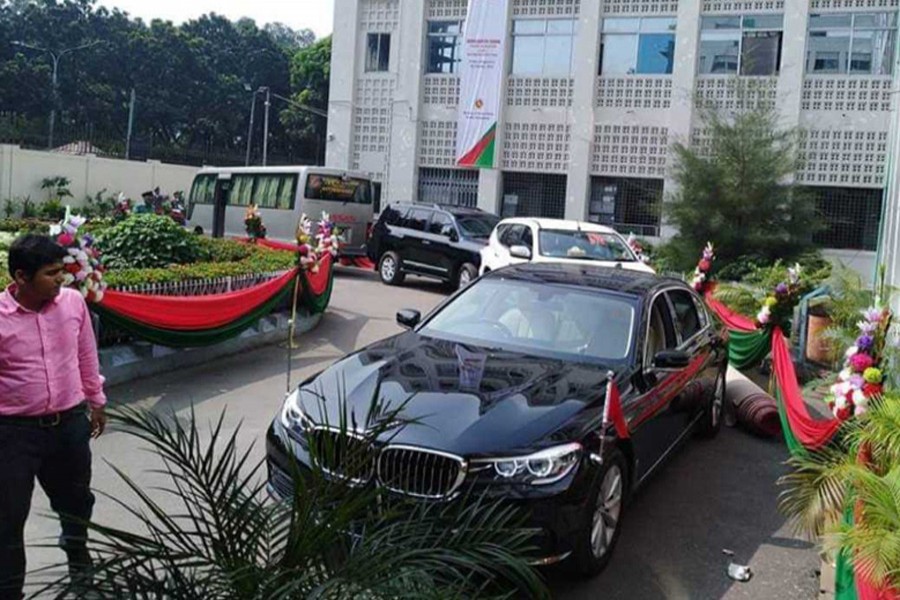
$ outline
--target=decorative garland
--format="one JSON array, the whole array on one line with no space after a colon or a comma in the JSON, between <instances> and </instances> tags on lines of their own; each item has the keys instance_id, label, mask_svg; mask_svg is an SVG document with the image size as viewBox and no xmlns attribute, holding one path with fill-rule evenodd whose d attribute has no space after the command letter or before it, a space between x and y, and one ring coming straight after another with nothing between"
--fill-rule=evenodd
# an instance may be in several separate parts
<instances>
[{"instance_id":1,"label":"decorative garland","mask_svg":"<svg viewBox=\"0 0 900 600\"><path fill-rule=\"evenodd\" d=\"M333 258L337 257L339 246L338 232L328 213L324 211L313 235L313 224L306 214L302 215L298 225L296 237L298 246L299 261L300 267L313 273L317 273L326 254Z\"/></svg>"},{"instance_id":2,"label":"decorative garland","mask_svg":"<svg viewBox=\"0 0 900 600\"><path fill-rule=\"evenodd\" d=\"M695 291L704 296L714 288L714 282L711 276L712 267L716 258L713 244L709 242L704 249L700 260L695 270L691 284Z\"/></svg>"},{"instance_id":3,"label":"decorative garland","mask_svg":"<svg viewBox=\"0 0 900 600\"><path fill-rule=\"evenodd\" d=\"M836 383L830 388L830 395L826 400L835 417L842 421L865 413L872 398L879 397L883 392L883 384L884 376L882 368L883 353L892 319L892 314L889 308L876 305L862 312L864 319L858 323L860 334L854 345L846 350L844 368L838 375Z\"/></svg>"},{"instance_id":4,"label":"decorative garland","mask_svg":"<svg viewBox=\"0 0 900 600\"><path fill-rule=\"evenodd\" d=\"M94 245L94 238L89 234L79 235L78 230L86 222L85 218L71 214L71 209L67 205L65 216L58 225L51 226L49 234L59 245L66 249L68 255L63 260L66 272L64 285L69 286L80 291L88 303L100 303L103 299L107 286L103 279L104 267L101 260L100 253Z\"/></svg>"}]
</instances>

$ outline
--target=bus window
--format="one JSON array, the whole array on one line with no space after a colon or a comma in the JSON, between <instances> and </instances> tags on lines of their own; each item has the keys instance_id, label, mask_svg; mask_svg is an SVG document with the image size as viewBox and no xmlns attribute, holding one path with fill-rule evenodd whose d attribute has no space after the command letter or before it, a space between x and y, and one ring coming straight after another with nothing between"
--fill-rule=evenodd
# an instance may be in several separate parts
<instances>
[{"instance_id":1,"label":"bus window","mask_svg":"<svg viewBox=\"0 0 900 600\"><path fill-rule=\"evenodd\" d=\"M232 179L232 186L228 201L228 205L245 206L249 206L253 198L253 190L256 176L252 175L235 175Z\"/></svg>"},{"instance_id":2,"label":"bus window","mask_svg":"<svg viewBox=\"0 0 900 600\"><path fill-rule=\"evenodd\" d=\"M274 175L257 175L256 185L253 194L253 200L256 205L261 208L293 210L296 192L297 176L289 174L276 174Z\"/></svg>"},{"instance_id":3,"label":"bus window","mask_svg":"<svg viewBox=\"0 0 900 600\"><path fill-rule=\"evenodd\" d=\"M305 198L312 200L334 201L341 202L350 202L358 204L372 204L371 184L368 180L310 173L307 178L305 193Z\"/></svg>"},{"instance_id":4,"label":"bus window","mask_svg":"<svg viewBox=\"0 0 900 600\"><path fill-rule=\"evenodd\" d=\"M193 183L189 197L190 204L213 204L214 200L216 175L201 175L196 177Z\"/></svg>"}]
</instances>

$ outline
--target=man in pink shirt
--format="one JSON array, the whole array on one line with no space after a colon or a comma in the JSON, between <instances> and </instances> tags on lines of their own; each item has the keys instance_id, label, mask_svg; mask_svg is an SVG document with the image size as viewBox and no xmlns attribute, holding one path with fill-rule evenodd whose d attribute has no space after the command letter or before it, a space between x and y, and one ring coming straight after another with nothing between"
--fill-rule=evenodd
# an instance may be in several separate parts
<instances>
[{"instance_id":1,"label":"man in pink shirt","mask_svg":"<svg viewBox=\"0 0 900 600\"><path fill-rule=\"evenodd\" d=\"M0 483L0 600L22 599L25 565L24 528L30 509L35 479L40 483L62 523L61 545L67 555L70 577L74 581L90 567L90 557L86 548L87 529L85 524L91 517L94 497L90 490L91 470L90 438L99 436L105 427L103 379L100 375L96 344L87 305L79 292L64 287L66 250L45 236L25 235L15 241L9 251L9 271L15 282L0 295Z\"/></svg>"}]
</instances>

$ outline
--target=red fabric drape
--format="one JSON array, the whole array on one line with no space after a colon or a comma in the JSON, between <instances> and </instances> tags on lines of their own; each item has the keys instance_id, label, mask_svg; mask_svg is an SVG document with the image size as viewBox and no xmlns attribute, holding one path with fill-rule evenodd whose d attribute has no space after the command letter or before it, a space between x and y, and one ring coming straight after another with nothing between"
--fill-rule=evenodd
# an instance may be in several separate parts
<instances>
[{"instance_id":1,"label":"red fabric drape","mask_svg":"<svg viewBox=\"0 0 900 600\"><path fill-rule=\"evenodd\" d=\"M278 240L262 239L257 239L256 244L270 249L294 252L298 252L299 246L293 243L277 241ZM249 242L249 240L241 240L244 241Z\"/></svg>"},{"instance_id":2,"label":"red fabric drape","mask_svg":"<svg viewBox=\"0 0 900 600\"><path fill-rule=\"evenodd\" d=\"M368 270L374 270L375 264L371 260L366 257L353 257L345 256L341 257L340 261L343 266L353 266Z\"/></svg>"},{"instance_id":3,"label":"red fabric drape","mask_svg":"<svg viewBox=\"0 0 900 600\"><path fill-rule=\"evenodd\" d=\"M784 335L780 328L775 327L772 334L772 357L774 370L779 384L785 409L791 429L798 440L808 449L817 449L827 444L833 437L840 426L840 421L835 418L825 420L813 418L809 413L797 381L796 373Z\"/></svg>"},{"instance_id":4,"label":"red fabric drape","mask_svg":"<svg viewBox=\"0 0 900 600\"><path fill-rule=\"evenodd\" d=\"M251 312L269 300L293 281L297 274L296 268L278 278L250 288L230 293L202 296L159 296L106 291L101 306L122 316L152 327L181 331L197 331L220 327L228 324ZM328 272L326 268L323 275L327 286Z\"/></svg>"},{"instance_id":5,"label":"red fabric drape","mask_svg":"<svg viewBox=\"0 0 900 600\"><path fill-rule=\"evenodd\" d=\"M327 289L329 282L330 274L332 267L333 259L331 253L326 253L319 263L319 268L317 273L313 273L309 270L305 271L305 277L309 292L316 296L322 295Z\"/></svg>"},{"instance_id":6,"label":"red fabric drape","mask_svg":"<svg viewBox=\"0 0 900 600\"><path fill-rule=\"evenodd\" d=\"M707 305L715 312L724 323L728 329L747 332L752 332L757 330L755 322L750 319L731 310L721 302L715 299L710 291L706 296Z\"/></svg>"}]
</instances>

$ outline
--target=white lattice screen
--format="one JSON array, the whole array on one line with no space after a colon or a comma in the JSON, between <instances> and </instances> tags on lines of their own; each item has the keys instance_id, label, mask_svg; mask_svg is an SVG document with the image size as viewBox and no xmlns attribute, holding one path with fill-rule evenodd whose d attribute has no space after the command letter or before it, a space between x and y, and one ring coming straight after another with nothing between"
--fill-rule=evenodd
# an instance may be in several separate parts
<instances>
[{"instance_id":1,"label":"white lattice screen","mask_svg":"<svg viewBox=\"0 0 900 600\"><path fill-rule=\"evenodd\" d=\"M697 89L696 93L698 104L717 109L732 110L746 110L758 107L774 108L777 97L777 77L753 78L715 77L700 77L697 81Z\"/></svg>"},{"instance_id":2,"label":"white lattice screen","mask_svg":"<svg viewBox=\"0 0 900 600\"><path fill-rule=\"evenodd\" d=\"M887 112L891 110L891 80L886 78L870 79L857 77L849 78L808 78L804 80L802 99L802 109L808 111L850 111L873 112Z\"/></svg>"},{"instance_id":3,"label":"white lattice screen","mask_svg":"<svg viewBox=\"0 0 900 600\"><path fill-rule=\"evenodd\" d=\"M567 172L569 159L570 125L563 123L525 123L507 122L504 129L505 133L503 147L503 168L511 170L541 172Z\"/></svg>"},{"instance_id":4,"label":"white lattice screen","mask_svg":"<svg viewBox=\"0 0 900 600\"><path fill-rule=\"evenodd\" d=\"M443 75L429 74L424 77L423 96L423 104L428 105L450 107L454 107L458 106L460 90L460 78L456 75Z\"/></svg>"},{"instance_id":5,"label":"white lattice screen","mask_svg":"<svg viewBox=\"0 0 900 600\"><path fill-rule=\"evenodd\" d=\"M426 17L429 19L465 19L467 14L467 6L468 0L424 0L427 2L426 11Z\"/></svg>"},{"instance_id":6,"label":"white lattice screen","mask_svg":"<svg viewBox=\"0 0 900 600\"><path fill-rule=\"evenodd\" d=\"M865 10L872 9L882 9L897 8L900 4L900 0L811 0L810 5L810 10L842 10L861 9Z\"/></svg>"},{"instance_id":7,"label":"white lattice screen","mask_svg":"<svg viewBox=\"0 0 900 600\"><path fill-rule=\"evenodd\" d=\"M457 130L457 123L453 121L426 121L421 124L420 135L419 160L420 166L435 167L453 166L455 162L455 150Z\"/></svg>"},{"instance_id":8,"label":"white lattice screen","mask_svg":"<svg viewBox=\"0 0 900 600\"><path fill-rule=\"evenodd\" d=\"M507 105L515 107L565 108L572 106L574 80L569 78L536 78L516 76L509 76L508 81Z\"/></svg>"},{"instance_id":9,"label":"white lattice screen","mask_svg":"<svg viewBox=\"0 0 900 600\"><path fill-rule=\"evenodd\" d=\"M592 162L592 175L665 176L668 148L668 128L659 126L599 124L595 126Z\"/></svg>"},{"instance_id":10,"label":"white lattice screen","mask_svg":"<svg viewBox=\"0 0 900 600\"><path fill-rule=\"evenodd\" d=\"M706 13L724 13L731 12L735 13L771 11L784 11L784 0L704 0L702 10Z\"/></svg>"},{"instance_id":11,"label":"white lattice screen","mask_svg":"<svg viewBox=\"0 0 900 600\"><path fill-rule=\"evenodd\" d=\"M597 81L597 98L596 105L601 108L630 109L670 109L672 92L672 77L647 77L631 76L629 77L600 77Z\"/></svg>"},{"instance_id":12,"label":"white lattice screen","mask_svg":"<svg viewBox=\"0 0 900 600\"><path fill-rule=\"evenodd\" d=\"M711 157L710 142L710 130L702 127L695 127L691 133L691 148L699 155L703 157Z\"/></svg>"},{"instance_id":13,"label":"white lattice screen","mask_svg":"<svg viewBox=\"0 0 900 600\"><path fill-rule=\"evenodd\" d=\"M389 148L391 131L391 108L396 81L394 77L370 77L359 78L357 82L356 103L354 114L353 141L353 168L366 170L379 179L383 179L384 160ZM381 168L376 170L371 167L370 158L374 154L380 155L378 162Z\"/></svg>"},{"instance_id":14,"label":"white lattice screen","mask_svg":"<svg viewBox=\"0 0 900 600\"><path fill-rule=\"evenodd\" d=\"M603 14L608 16L617 15L672 14L677 14L678 0L606 0L603 4Z\"/></svg>"},{"instance_id":15,"label":"white lattice screen","mask_svg":"<svg viewBox=\"0 0 900 600\"><path fill-rule=\"evenodd\" d=\"M580 0L513 0L513 15L517 17L540 16L578 16L580 9Z\"/></svg>"},{"instance_id":16,"label":"white lattice screen","mask_svg":"<svg viewBox=\"0 0 900 600\"><path fill-rule=\"evenodd\" d=\"M873 131L843 131L820 129L809 129L801 133L799 157L803 165L797 179L802 183L839 185L852 184L871 187L882 187L884 180L888 141L888 134L887 130Z\"/></svg>"},{"instance_id":17,"label":"white lattice screen","mask_svg":"<svg viewBox=\"0 0 900 600\"><path fill-rule=\"evenodd\" d=\"M399 22L399 0L362 0L360 4L360 22L362 31L367 32L378 32L389 33L395 31Z\"/></svg>"}]
</instances>

